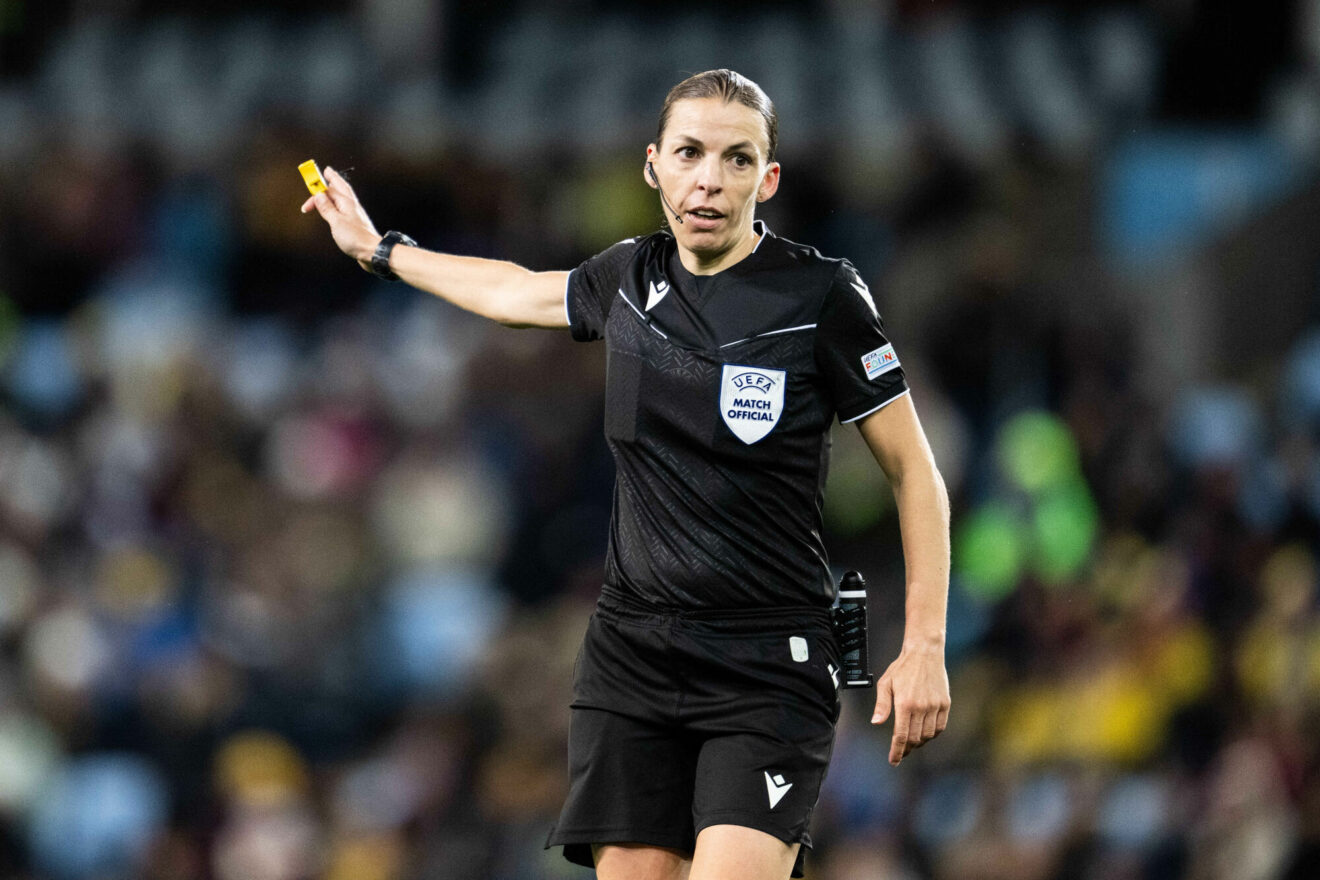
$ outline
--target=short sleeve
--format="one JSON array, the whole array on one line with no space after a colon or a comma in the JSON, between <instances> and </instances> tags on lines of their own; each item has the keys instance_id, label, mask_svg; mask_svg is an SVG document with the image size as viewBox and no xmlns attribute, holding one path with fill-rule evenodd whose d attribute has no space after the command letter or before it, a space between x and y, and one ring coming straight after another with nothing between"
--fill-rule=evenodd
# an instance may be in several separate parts
<instances>
[{"instance_id":1,"label":"short sleeve","mask_svg":"<svg viewBox=\"0 0 1320 880\"><path fill-rule=\"evenodd\" d=\"M840 421L844 423L855 421L879 409L909 391L898 356L888 338L870 290L850 263L843 261L836 272L818 318L815 343L815 356Z\"/></svg>"},{"instance_id":2,"label":"short sleeve","mask_svg":"<svg viewBox=\"0 0 1320 880\"><path fill-rule=\"evenodd\" d=\"M578 341L595 341L603 338L611 304L619 288L622 274L638 245L638 239L627 239L588 259L570 273L565 292L565 307L572 338Z\"/></svg>"}]
</instances>

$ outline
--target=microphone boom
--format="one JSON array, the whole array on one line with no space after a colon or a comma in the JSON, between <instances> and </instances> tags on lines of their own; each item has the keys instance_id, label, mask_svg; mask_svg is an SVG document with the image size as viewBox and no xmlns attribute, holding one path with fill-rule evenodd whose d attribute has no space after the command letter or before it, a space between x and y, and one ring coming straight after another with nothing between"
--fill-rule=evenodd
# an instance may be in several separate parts
<instances>
[{"instance_id":1,"label":"microphone boom","mask_svg":"<svg viewBox=\"0 0 1320 880\"><path fill-rule=\"evenodd\" d=\"M681 225L684 221L680 214L673 209L664 193L653 166L652 162L648 160L647 165L648 173L655 184L664 205L673 215L675 219Z\"/></svg>"}]
</instances>

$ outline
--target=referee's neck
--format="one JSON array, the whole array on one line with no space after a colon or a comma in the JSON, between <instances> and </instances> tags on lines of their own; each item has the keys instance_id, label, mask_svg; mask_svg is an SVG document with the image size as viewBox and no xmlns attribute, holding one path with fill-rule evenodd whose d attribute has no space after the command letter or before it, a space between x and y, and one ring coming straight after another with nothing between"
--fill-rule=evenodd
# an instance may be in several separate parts
<instances>
[{"instance_id":1,"label":"referee's neck","mask_svg":"<svg viewBox=\"0 0 1320 880\"><path fill-rule=\"evenodd\" d=\"M762 235L753 228L747 236L741 237L735 246L722 253L711 255L708 259L697 252L685 248L680 244L678 248L679 258L686 270L696 276L716 274L740 262L756 250Z\"/></svg>"}]
</instances>

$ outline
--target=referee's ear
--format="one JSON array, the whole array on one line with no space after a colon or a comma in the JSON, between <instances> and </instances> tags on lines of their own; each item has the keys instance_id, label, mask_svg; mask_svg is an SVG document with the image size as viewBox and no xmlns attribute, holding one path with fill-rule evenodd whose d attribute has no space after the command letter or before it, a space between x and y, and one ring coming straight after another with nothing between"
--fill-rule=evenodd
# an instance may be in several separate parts
<instances>
[{"instance_id":1,"label":"referee's ear","mask_svg":"<svg viewBox=\"0 0 1320 880\"><path fill-rule=\"evenodd\" d=\"M655 144L653 143L648 145L642 171L644 181L651 189L658 189L657 180L652 163L658 152Z\"/></svg>"},{"instance_id":2,"label":"referee's ear","mask_svg":"<svg viewBox=\"0 0 1320 880\"><path fill-rule=\"evenodd\" d=\"M779 162L771 162L766 168L757 192L756 202L764 202L771 198L777 191L779 183L781 168Z\"/></svg>"}]
</instances>

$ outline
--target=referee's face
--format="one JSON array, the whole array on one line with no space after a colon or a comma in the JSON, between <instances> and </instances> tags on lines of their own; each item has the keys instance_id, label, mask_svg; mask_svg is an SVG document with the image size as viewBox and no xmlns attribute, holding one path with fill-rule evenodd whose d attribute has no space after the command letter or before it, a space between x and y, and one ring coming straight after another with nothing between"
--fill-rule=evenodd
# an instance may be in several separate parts
<instances>
[{"instance_id":1,"label":"referee's face","mask_svg":"<svg viewBox=\"0 0 1320 880\"><path fill-rule=\"evenodd\" d=\"M749 106L716 98L683 99L673 104L661 143L648 145L647 155L671 208L682 217L682 223L670 223L679 248L694 259L683 264L707 273L721 270L746 256L756 244L752 225L756 203L770 198L778 187L779 164L768 160L768 137L763 116ZM646 173L647 184L656 185Z\"/></svg>"}]
</instances>

